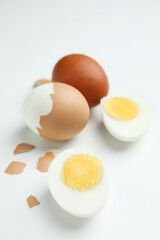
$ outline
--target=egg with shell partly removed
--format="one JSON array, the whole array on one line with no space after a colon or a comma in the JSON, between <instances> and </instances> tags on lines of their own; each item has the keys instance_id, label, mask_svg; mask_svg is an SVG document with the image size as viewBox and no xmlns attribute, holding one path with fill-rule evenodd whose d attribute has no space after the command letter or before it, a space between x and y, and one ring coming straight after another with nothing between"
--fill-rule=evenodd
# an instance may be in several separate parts
<instances>
[{"instance_id":1,"label":"egg with shell partly removed","mask_svg":"<svg viewBox=\"0 0 160 240\"><path fill-rule=\"evenodd\" d=\"M52 77L52 81L55 82L61 82L66 83L78 89L85 97L90 107L94 107L100 103L100 99L108 94L109 88L109 84L108 79L103 69L98 62L97 62L93 59L87 56L80 54L71 54L64 57L57 62L53 69Z\"/></svg>"},{"instance_id":2,"label":"egg with shell partly removed","mask_svg":"<svg viewBox=\"0 0 160 240\"><path fill-rule=\"evenodd\" d=\"M33 89L30 93L25 99L23 106L23 114L24 120L26 124L32 131L41 136L48 139L55 140L65 140L73 138L77 134L84 128L88 121L89 117L89 107L87 102L83 95L75 88L69 85L62 83L58 83L48 83L37 87Z\"/></svg>"}]
</instances>

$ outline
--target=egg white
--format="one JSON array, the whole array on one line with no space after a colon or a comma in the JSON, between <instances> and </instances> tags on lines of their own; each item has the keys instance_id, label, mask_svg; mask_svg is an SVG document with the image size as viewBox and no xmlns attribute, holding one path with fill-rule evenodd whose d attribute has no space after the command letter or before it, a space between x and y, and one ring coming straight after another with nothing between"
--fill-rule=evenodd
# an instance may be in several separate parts
<instances>
[{"instance_id":1,"label":"egg white","mask_svg":"<svg viewBox=\"0 0 160 240\"><path fill-rule=\"evenodd\" d=\"M41 128L40 123L39 125L40 120L40 116L48 115L51 112L53 104L53 101L50 95L53 94L54 94L54 84L52 83L48 83L37 87L33 89L32 90L29 95L25 98L23 106L23 117L26 124L32 131L39 135L37 128Z\"/></svg>"},{"instance_id":2,"label":"egg white","mask_svg":"<svg viewBox=\"0 0 160 240\"><path fill-rule=\"evenodd\" d=\"M61 171L64 163L66 159L74 155L79 154L85 154L95 156L91 153L83 150L77 149L70 149L62 152L55 157L50 166L48 172L48 182L49 188L53 197L60 207L67 212L72 215L79 217L90 217L100 210L100 209L104 207L105 204L108 197L108 181L107 177L106 170L103 163L103 175L102 179L98 185L94 188L90 190L85 191L81 191L73 190L66 186L63 182L61 176Z\"/></svg>"},{"instance_id":3,"label":"egg white","mask_svg":"<svg viewBox=\"0 0 160 240\"><path fill-rule=\"evenodd\" d=\"M109 132L110 134L116 138L121 141L128 142L132 142L137 140L145 133L148 128L151 118L151 110L147 103L138 97L128 95L125 95L121 96L112 96L115 97L120 97L129 99L135 103L139 108L140 111L137 117L131 120L119 120L112 118L109 114L108 115L104 109L103 105L105 101L109 99L108 97L104 97L101 101L101 113L103 122L106 128Z\"/></svg>"}]
</instances>

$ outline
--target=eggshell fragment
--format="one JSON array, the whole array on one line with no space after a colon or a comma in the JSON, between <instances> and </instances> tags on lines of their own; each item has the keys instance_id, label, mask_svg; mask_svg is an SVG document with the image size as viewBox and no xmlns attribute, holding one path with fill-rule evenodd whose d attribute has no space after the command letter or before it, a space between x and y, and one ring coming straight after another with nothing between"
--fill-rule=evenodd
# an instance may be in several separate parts
<instances>
[{"instance_id":1,"label":"eggshell fragment","mask_svg":"<svg viewBox=\"0 0 160 240\"><path fill-rule=\"evenodd\" d=\"M46 152L45 155L40 158L39 159L37 166L37 169L41 172L47 172L50 165L50 164L54 158L55 157L53 153L51 152Z\"/></svg>"},{"instance_id":2,"label":"eggshell fragment","mask_svg":"<svg viewBox=\"0 0 160 240\"><path fill-rule=\"evenodd\" d=\"M64 57L59 60L53 68L52 79L53 82L60 82L68 84L78 89L84 96L88 102L89 106L93 107L99 104L101 98L107 95L109 90L109 86L108 79L102 67L93 59L87 56L80 54L72 54Z\"/></svg>"},{"instance_id":3,"label":"eggshell fragment","mask_svg":"<svg viewBox=\"0 0 160 240\"><path fill-rule=\"evenodd\" d=\"M22 144L18 144L14 151L14 153L15 155L23 152L27 152L32 150L36 147L35 146L25 143L20 143Z\"/></svg>"},{"instance_id":4,"label":"eggshell fragment","mask_svg":"<svg viewBox=\"0 0 160 240\"><path fill-rule=\"evenodd\" d=\"M31 208L40 204L40 203L35 196L31 195L27 198L27 202L30 209Z\"/></svg>"},{"instance_id":5,"label":"eggshell fragment","mask_svg":"<svg viewBox=\"0 0 160 240\"><path fill-rule=\"evenodd\" d=\"M47 83L51 83L51 80L47 79L42 79L35 81L34 87L36 87Z\"/></svg>"},{"instance_id":6,"label":"eggshell fragment","mask_svg":"<svg viewBox=\"0 0 160 240\"><path fill-rule=\"evenodd\" d=\"M16 161L12 161L9 165L5 171L5 173L12 175L17 174L18 174L22 173L26 165L25 163L20 162Z\"/></svg>"}]
</instances>

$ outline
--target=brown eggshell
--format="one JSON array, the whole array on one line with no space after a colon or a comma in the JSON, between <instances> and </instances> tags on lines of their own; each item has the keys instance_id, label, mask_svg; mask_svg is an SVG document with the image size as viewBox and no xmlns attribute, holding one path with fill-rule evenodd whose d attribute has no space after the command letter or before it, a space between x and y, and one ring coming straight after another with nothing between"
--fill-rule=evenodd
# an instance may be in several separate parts
<instances>
[{"instance_id":1,"label":"brown eggshell","mask_svg":"<svg viewBox=\"0 0 160 240\"><path fill-rule=\"evenodd\" d=\"M50 165L55 156L54 155L52 152L46 152L45 155L38 159L40 160L38 160L37 169L41 172L47 172Z\"/></svg>"},{"instance_id":2,"label":"brown eggshell","mask_svg":"<svg viewBox=\"0 0 160 240\"><path fill-rule=\"evenodd\" d=\"M53 85L54 89L54 94L50 94L53 101L53 104L51 112L48 115L40 116L40 120L39 125L40 123L41 128L37 128L39 135L45 138L53 140L66 140L72 138L77 134L84 128L88 121L89 117L89 107L87 102L83 95L75 88L67 84L61 83L56 83L56 81Z\"/></svg>"},{"instance_id":3,"label":"brown eggshell","mask_svg":"<svg viewBox=\"0 0 160 240\"><path fill-rule=\"evenodd\" d=\"M27 201L29 208L35 207L36 206L40 204L40 203L35 196L31 195L27 198Z\"/></svg>"},{"instance_id":4,"label":"brown eggshell","mask_svg":"<svg viewBox=\"0 0 160 240\"><path fill-rule=\"evenodd\" d=\"M108 78L107 77L102 67L93 59L87 56L80 54L72 54L64 57L58 61L53 70L52 77L52 81L55 82L61 82L66 83L73 86L79 90L85 97L88 102L89 106L92 107L97 105L100 103L100 99L108 94L109 88Z\"/></svg>"},{"instance_id":5,"label":"brown eggshell","mask_svg":"<svg viewBox=\"0 0 160 240\"><path fill-rule=\"evenodd\" d=\"M35 147L35 146L25 143L20 143L22 144L18 144L15 149L14 152L15 155L20 153L32 151Z\"/></svg>"},{"instance_id":6,"label":"brown eggshell","mask_svg":"<svg viewBox=\"0 0 160 240\"><path fill-rule=\"evenodd\" d=\"M34 87L36 87L47 83L51 83L51 80L47 79L40 79L36 81L35 80Z\"/></svg>"},{"instance_id":7,"label":"brown eggshell","mask_svg":"<svg viewBox=\"0 0 160 240\"><path fill-rule=\"evenodd\" d=\"M16 161L12 161L8 166L5 171L5 173L12 175L17 174L21 174L26 166L26 164L21 162Z\"/></svg>"}]
</instances>

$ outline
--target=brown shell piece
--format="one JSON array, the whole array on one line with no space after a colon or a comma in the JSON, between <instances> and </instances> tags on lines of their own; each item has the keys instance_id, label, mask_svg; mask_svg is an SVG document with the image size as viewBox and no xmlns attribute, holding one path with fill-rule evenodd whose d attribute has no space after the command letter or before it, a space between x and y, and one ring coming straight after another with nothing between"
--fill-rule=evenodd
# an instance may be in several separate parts
<instances>
[{"instance_id":1,"label":"brown shell piece","mask_svg":"<svg viewBox=\"0 0 160 240\"><path fill-rule=\"evenodd\" d=\"M30 209L31 208L40 204L40 203L35 196L31 195L27 198L27 202Z\"/></svg>"},{"instance_id":2,"label":"brown shell piece","mask_svg":"<svg viewBox=\"0 0 160 240\"><path fill-rule=\"evenodd\" d=\"M16 161L12 161L6 169L5 172L6 173L11 175L18 174L22 173L26 165L25 163L20 162Z\"/></svg>"},{"instance_id":3,"label":"brown shell piece","mask_svg":"<svg viewBox=\"0 0 160 240\"><path fill-rule=\"evenodd\" d=\"M51 83L51 80L47 79L40 79L36 81L34 85L34 87L36 87L47 83Z\"/></svg>"},{"instance_id":4,"label":"brown shell piece","mask_svg":"<svg viewBox=\"0 0 160 240\"><path fill-rule=\"evenodd\" d=\"M41 128L37 128L39 135L45 138L53 140L64 140L71 139L83 129L87 123L89 118L89 107L85 98L84 97L78 90L71 86L67 84L61 83L55 83L53 84L54 90L54 94L51 94L51 98L53 99L53 103L51 112L47 115L43 116L40 117L40 124Z\"/></svg>"},{"instance_id":5,"label":"brown shell piece","mask_svg":"<svg viewBox=\"0 0 160 240\"><path fill-rule=\"evenodd\" d=\"M14 153L15 155L23 152L27 152L32 150L36 147L35 146L25 143L20 143L22 144L18 144L14 151Z\"/></svg>"},{"instance_id":6,"label":"brown shell piece","mask_svg":"<svg viewBox=\"0 0 160 240\"><path fill-rule=\"evenodd\" d=\"M41 172L47 172L50 165L55 156L54 155L52 152L46 152L45 155L40 158L39 159L37 166L37 169Z\"/></svg>"}]
</instances>

